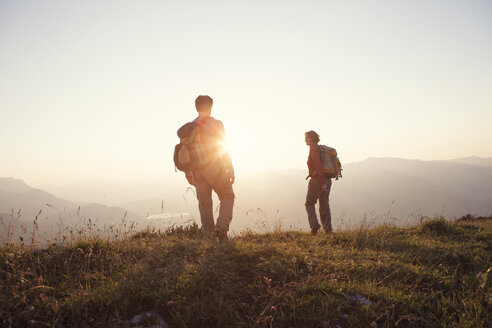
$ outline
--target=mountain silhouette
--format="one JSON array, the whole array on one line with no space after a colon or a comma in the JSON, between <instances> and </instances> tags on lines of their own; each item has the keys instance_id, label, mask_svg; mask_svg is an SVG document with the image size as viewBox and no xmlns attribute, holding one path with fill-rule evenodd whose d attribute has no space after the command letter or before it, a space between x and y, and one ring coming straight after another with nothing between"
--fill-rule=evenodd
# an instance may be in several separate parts
<instances>
[{"instance_id":1,"label":"mountain silhouette","mask_svg":"<svg viewBox=\"0 0 492 328\"><path fill-rule=\"evenodd\" d=\"M69 227L82 229L92 225L94 229L100 229L106 226L120 224L122 220L144 222L139 215L118 207L110 207L99 204L86 204L67 200L55 196L45 191L31 187L21 180L12 178L0 178L0 218L2 226L2 237L6 237L7 231L15 231L12 237L16 238L20 235L21 229L25 229L28 234L34 230L34 222L37 216L36 222L38 231L47 239L53 236L55 232Z\"/></svg>"},{"instance_id":2,"label":"mountain silhouette","mask_svg":"<svg viewBox=\"0 0 492 328\"><path fill-rule=\"evenodd\" d=\"M376 223L387 221L398 223L416 223L422 216L445 216L449 218L459 217L469 213L486 216L492 213L492 166L460 163L453 161L425 161L394 158L370 158L363 161L343 165L343 178L333 182L330 198L330 202L334 224L343 227L356 226L364 219ZM293 226L307 228L307 221L304 206L307 183L304 179L306 175L306 170L293 170L281 172L269 172L259 175L252 175L242 180L238 179L236 190L238 208L236 217L243 215L247 210L261 208L271 219L275 216L281 217L286 227ZM488 159L477 159L478 163L487 163Z\"/></svg>"}]
</instances>

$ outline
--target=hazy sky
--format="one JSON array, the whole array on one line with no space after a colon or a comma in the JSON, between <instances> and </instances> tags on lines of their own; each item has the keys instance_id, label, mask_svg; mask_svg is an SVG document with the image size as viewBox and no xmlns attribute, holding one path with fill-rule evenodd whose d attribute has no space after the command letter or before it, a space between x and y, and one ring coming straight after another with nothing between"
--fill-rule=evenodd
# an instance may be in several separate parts
<instances>
[{"instance_id":1,"label":"hazy sky","mask_svg":"<svg viewBox=\"0 0 492 328\"><path fill-rule=\"evenodd\" d=\"M207 94L214 98L213 116L224 121L237 172L304 167L308 151L304 143L303 132L313 129L321 134L321 142L337 148L343 163L384 156L425 159L446 159L470 156L492 157L492 2L488 1L169 1L0 1L0 175L22 178L33 184L48 183L61 184L84 179L128 179L135 180L174 173L172 157L177 128L195 117L194 100L198 94Z\"/></svg>"}]
</instances>

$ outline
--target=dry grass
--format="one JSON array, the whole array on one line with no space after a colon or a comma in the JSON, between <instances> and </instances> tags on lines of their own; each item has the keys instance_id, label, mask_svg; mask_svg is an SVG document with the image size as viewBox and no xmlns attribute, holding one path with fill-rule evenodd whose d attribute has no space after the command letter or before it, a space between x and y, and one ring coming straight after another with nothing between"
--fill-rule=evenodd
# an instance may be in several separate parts
<instances>
[{"instance_id":1,"label":"dry grass","mask_svg":"<svg viewBox=\"0 0 492 328\"><path fill-rule=\"evenodd\" d=\"M91 234L42 248L7 243L0 249L0 326L79 326L120 327L129 325L129 318L143 311L150 311L161 316L173 327L343 327L441 327L445 326L468 327L484 327L491 324L492 284L489 278L492 256L492 219L473 220L469 218L452 223L440 219L430 220L417 227L404 229L391 225L314 236L296 231L282 232L273 228L271 233L257 234L250 231L235 237L229 243L219 244L202 237L198 226L174 227L166 231L146 231L128 234L114 240L103 239Z\"/></svg>"}]
</instances>

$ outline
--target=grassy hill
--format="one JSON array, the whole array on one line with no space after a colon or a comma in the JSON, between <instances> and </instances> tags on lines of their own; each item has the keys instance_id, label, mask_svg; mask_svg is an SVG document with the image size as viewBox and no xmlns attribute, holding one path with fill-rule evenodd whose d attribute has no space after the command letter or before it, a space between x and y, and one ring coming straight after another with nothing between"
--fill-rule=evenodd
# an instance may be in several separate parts
<instances>
[{"instance_id":1,"label":"grassy hill","mask_svg":"<svg viewBox=\"0 0 492 328\"><path fill-rule=\"evenodd\" d=\"M145 232L123 240L109 242L97 239L79 241L70 246L39 249L7 245L0 249L0 326L66 327L71 326L112 327L131 326L130 318L148 310L147 327L162 317L170 327L474 327L492 326L492 219L467 217L452 223L441 219L429 220L416 227L402 228L388 226L313 236L299 232L283 232L264 234L245 233L221 244L202 238L196 226L159 233Z\"/></svg>"}]
</instances>

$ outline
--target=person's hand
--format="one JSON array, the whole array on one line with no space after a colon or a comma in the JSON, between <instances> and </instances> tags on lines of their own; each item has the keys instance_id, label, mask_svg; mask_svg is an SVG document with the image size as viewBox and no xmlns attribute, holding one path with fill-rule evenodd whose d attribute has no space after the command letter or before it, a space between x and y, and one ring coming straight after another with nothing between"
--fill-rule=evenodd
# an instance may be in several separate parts
<instances>
[{"instance_id":1,"label":"person's hand","mask_svg":"<svg viewBox=\"0 0 492 328\"><path fill-rule=\"evenodd\" d=\"M228 169L227 174L227 178L228 182L232 185L235 181L235 178L234 171L229 171Z\"/></svg>"},{"instance_id":2,"label":"person's hand","mask_svg":"<svg viewBox=\"0 0 492 328\"><path fill-rule=\"evenodd\" d=\"M192 172L185 172L186 180L188 180L188 183L193 186L195 185L195 177L194 177Z\"/></svg>"},{"instance_id":3,"label":"person's hand","mask_svg":"<svg viewBox=\"0 0 492 328\"><path fill-rule=\"evenodd\" d=\"M194 176L192 172L185 172L185 176L190 185L196 186L195 185L195 181Z\"/></svg>"}]
</instances>

